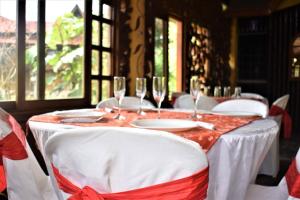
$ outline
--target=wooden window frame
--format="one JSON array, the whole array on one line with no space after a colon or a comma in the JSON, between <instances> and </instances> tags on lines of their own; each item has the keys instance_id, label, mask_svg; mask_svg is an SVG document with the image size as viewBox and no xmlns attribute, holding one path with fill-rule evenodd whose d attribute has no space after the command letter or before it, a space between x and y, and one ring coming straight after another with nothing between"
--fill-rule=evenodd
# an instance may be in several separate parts
<instances>
[{"instance_id":1,"label":"wooden window frame","mask_svg":"<svg viewBox=\"0 0 300 200\"><path fill-rule=\"evenodd\" d=\"M26 31L26 0L16 0L16 24L17 32L16 30L17 38L16 42L17 54L17 74L16 101L4 101L0 102L1 107L16 115L30 115L50 111L56 109L65 109L87 107L91 107L91 80L95 78L91 74L91 53L93 49L91 37L92 33L92 22L93 18L92 11L92 0L84 0L84 55L83 53L84 59L83 63L84 67L84 76L83 96L82 98L47 100L44 99L45 95L45 26L46 0L37 0L38 12L38 22L37 33L39 38L37 42L38 48L38 61L39 65L38 72L38 93L37 95L39 100L26 100L25 91L25 53L26 41L25 37ZM111 48L109 49L103 47L101 50L110 52L112 56L111 66L115 65L113 48L115 39L115 35L112 29L111 38ZM112 6L114 15L115 15L116 5L117 5L114 0L112 4L107 0L102 0L100 4L107 4ZM107 23L111 23L111 28L115 30L115 24L103 18L103 22ZM104 80L111 80L111 77L100 77ZM112 67L112 75L114 71ZM99 90L101 90L100 86Z\"/></svg>"}]
</instances>

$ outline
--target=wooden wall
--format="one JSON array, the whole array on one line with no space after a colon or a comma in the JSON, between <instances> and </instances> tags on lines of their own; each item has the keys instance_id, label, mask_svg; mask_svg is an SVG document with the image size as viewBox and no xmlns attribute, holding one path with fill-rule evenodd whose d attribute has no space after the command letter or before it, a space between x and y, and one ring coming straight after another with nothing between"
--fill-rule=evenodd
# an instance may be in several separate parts
<instances>
[{"instance_id":1,"label":"wooden wall","mask_svg":"<svg viewBox=\"0 0 300 200\"><path fill-rule=\"evenodd\" d=\"M293 39L300 34L300 5L296 5L296 6L277 11L269 15L256 17L238 18L239 22L245 20L249 20L250 24L254 21L264 21L263 23L265 27L263 31L259 31L263 33L264 44L259 43L257 39L255 46L261 45L264 50L263 56L257 59L264 59L263 63L267 63L262 65L265 76L262 78L255 80L254 76L251 81L245 81L238 77L238 84L242 86L248 92L255 92L260 93L268 97L270 104L279 97L285 94L290 94L290 100L288 106L288 110L293 120L293 138L300 138L300 80L291 80L289 77L289 67L290 46ZM238 63L238 71L244 70L242 64L244 56ZM260 37L258 33L249 34L249 42L252 37ZM238 39L248 36L241 34L239 29ZM239 42L238 47L244 49L243 44ZM248 49L253 48L253 44L249 44ZM242 29L241 24L239 24L237 28ZM237 54L241 54L240 50ZM252 61L251 60L245 63L252 62ZM249 69L246 69L250 74ZM258 62L254 61L254 64Z\"/></svg>"},{"instance_id":2,"label":"wooden wall","mask_svg":"<svg viewBox=\"0 0 300 200\"><path fill-rule=\"evenodd\" d=\"M269 86L269 91L270 95L269 98L271 102L283 94L290 93L290 99L288 109L293 119L294 136L300 136L300 80L289 80L289 57L291 41L300 33L300 5L298 5L272 14L269 19L269 71L270 75Z\"/></svg>"}]
</instances>

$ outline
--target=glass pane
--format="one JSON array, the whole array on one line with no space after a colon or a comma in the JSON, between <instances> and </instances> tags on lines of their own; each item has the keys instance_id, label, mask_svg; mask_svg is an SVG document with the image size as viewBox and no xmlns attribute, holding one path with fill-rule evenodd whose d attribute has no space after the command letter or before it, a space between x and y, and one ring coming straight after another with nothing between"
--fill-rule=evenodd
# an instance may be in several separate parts
<instances>
[{"instance_id":1,"label":"glass pane","mask_svg":"<svg viewBox=\"0 0 300 200\"><path fill-rule=\"evenodd\" d=\"M91 69L92 75L99 75L99 51L95 50L92 50L92 71Z\"/></svg>"},{"instance_id":2,"label":"glass pane","mask_svg":"<svg viewBox=\"0 0 300 200\"><path fill-rule=\"evenodd\" d=\"M103 23L102 26L103 35L102 42L102 46L105 47L106 47L110 48L111 46L111 26L108 24Z\"/></svg>"},{"instance_id":3,"label":"glass pane","mask_svg":"<svg viewBox=\"0 0 300 200\"><path fill-rule=\"evenodd\" d=\"M181 92L182 86L182 22L172 18L169 18L168 31L168 59L169 65L168 63L169 80L168 84L169 92L169 97L171 97L173 91L174 92Z\"/></svg>"},{"instance_id":4,"label":"glass pane","mask_svg":"<svg viewBox=\"0 0 300 200\"><path fill-rule=\"evenodd\" d=\"M16 43L16 1L10 0L0 0L0 23L1 21L0 30L1 35L0 42L0 101L12 101L16 100L16 88L17 66Z\"/></svg>"},{"instance_id":5,"label":"glass pane","mask_svg":"<svg viewBox=\"0 0 300 200\"><path fill-rule=\"evenodd\" d=\"M84 19L82 14L84 9L84 0L73 0L65 1L62 5L61 0L53 0L49 1L46 1L46 37L45 39L46 47L45 51L46 55L45 61L46 81L45 99L58 99L81 98L83 97L83 50L84 28Z\"/></svg>"},{"instance_id":6,"label":"glass pane","mask_svg":"<svg viewBox=\"0 0 300 200\"><path fill-rule=\"evenodd\" d=\"M102 75L111 75L111 54L107 52L103 52L102 55Z\"/></svg>"},{"instance_id":7,"label":"glass pane","mask_svg":"<svg viewBox=\"0 0 300 200\"><path fill-rule=\"evenodd\" d=\"M163 74L163 20L158 18L155 18L155 47L154 52L155 59L154 57L155 64L154 62L155 68L155 76L162 76Z\"/></svg>"},{"instance_id":8,"label":"glass pane","mask_svg":"<svg viewBox=\"0 0 300 200\"><path fill-rule=\"evenodd\" d=\"M103 18L110 19L111 19L111 12L112 8L108 5L107 4L103 4Z\"/></svg>"},{"instance_id":9,"label":"glass pane","mask_svg":"<svg viewBox=\"0 0 300 200\"><path fill-rule=\"evenodd\" d=\"M92 80L91 83L91 103L92 105L96 105L99 101L99 81L97 80Z\"/></svg>"},{"instance_id":10,"label":"glass pane","mask_svg":"<svg viewBox=\"0 0 300 200\"><path fill-rule=\"evenodd\" d=\"M26 70L26 79L25 86L26 90L25 99L28 100L35 100L39 97L37 97L38 85L38 79L37 75L38 71L37 42L37 12L38 0L27 0L26 3L26 50L25 54Z\"/></svg>"},{"instance_id":11,"label":"glass pane","mask_svg":"<svg viewBox=\"0 0 300 200\"><path fill-rule=\"evenodd\" d=\"M94 20L92 22L92 44L95 45L99 46L100 44L99 45L100 40L99 38L100 34L98 33L100 33L99 29L100 27L100 23L98 21Z\"/></svg>"},{"instance_id":12,"label":"glass pane","mask_svg":"<svg viewBox=\"0 0 300 200\"><path fill-rule=\"evenodd\" d=\"M102 83L102 94L101 99L103 99L101 100L106 99L110 97L110 81L106 80L103 80Z\"/></svg>"},{"instance_id":13,"label":"glass pane","mask_svg":"<svg viewBox=\"0 0 300 200\"><path fill-rule=\"evenodd\" d=\"M100 4L100 0L93 0L92 9L92 14L98 16L100 15L99 10Z\"/></svg>"}]
</instances>

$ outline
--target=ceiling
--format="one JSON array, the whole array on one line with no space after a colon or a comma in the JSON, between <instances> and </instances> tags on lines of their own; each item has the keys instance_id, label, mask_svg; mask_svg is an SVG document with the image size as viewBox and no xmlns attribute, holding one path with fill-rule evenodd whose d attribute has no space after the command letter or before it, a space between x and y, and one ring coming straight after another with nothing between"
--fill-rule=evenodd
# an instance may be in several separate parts
<instances>
[{"instance_id":1,"label":"ceiling","mask_svg":"<svg viewBox=\"0 0 300 200\"><path fill-rule=\"evenodd\" d=\"M236 16L251 16L268 15L275 11L287 8L292 6L299 5L300 5L300 0L223 0L222 2L226 4L228 7L228 11L231 15Z\"/></svg>"}]
</instances>

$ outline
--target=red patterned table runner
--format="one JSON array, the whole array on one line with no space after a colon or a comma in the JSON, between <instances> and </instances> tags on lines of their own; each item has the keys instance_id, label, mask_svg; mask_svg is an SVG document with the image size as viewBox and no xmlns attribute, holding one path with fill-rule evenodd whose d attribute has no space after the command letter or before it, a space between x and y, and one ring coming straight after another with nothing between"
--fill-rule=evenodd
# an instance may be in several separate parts
<instances>
[{"instance_id":1,"label":"red patterned table runner","mask_svg":"<svg viewBox=\"0 0 300 200\"><path fill-rule=\"evenodd\" d=\"M200 144L205 151L207 151L210 149L220 136L242 126L260 118L256 116L254 117L240 117L224 116L203 114L201 119L198 121L201 121L214 124L216 129L217 130L210 130L202 128L201 127L192 129L188 131L179 132L173 133L175 134L194 141ZM142 117L133 112L122 111L122 115L126 116L126 120L116 120L112 118L117 114L115 113L110 113L106 114L104 118L98 122L90 123L65 123L63 124L74 125L84 127L109 126L127 127L131 127L130 122L137 119L153 119L157 117L157 112L153 111L147 112L147 115ZM50 115L38 115L28 119L31 121L45 122L52 123L61 123L62 118L58 116ZM161 112L161 118L172 119L189 119L191 114L189 113L162 111Z\"/></svg>"}]
</instances>

